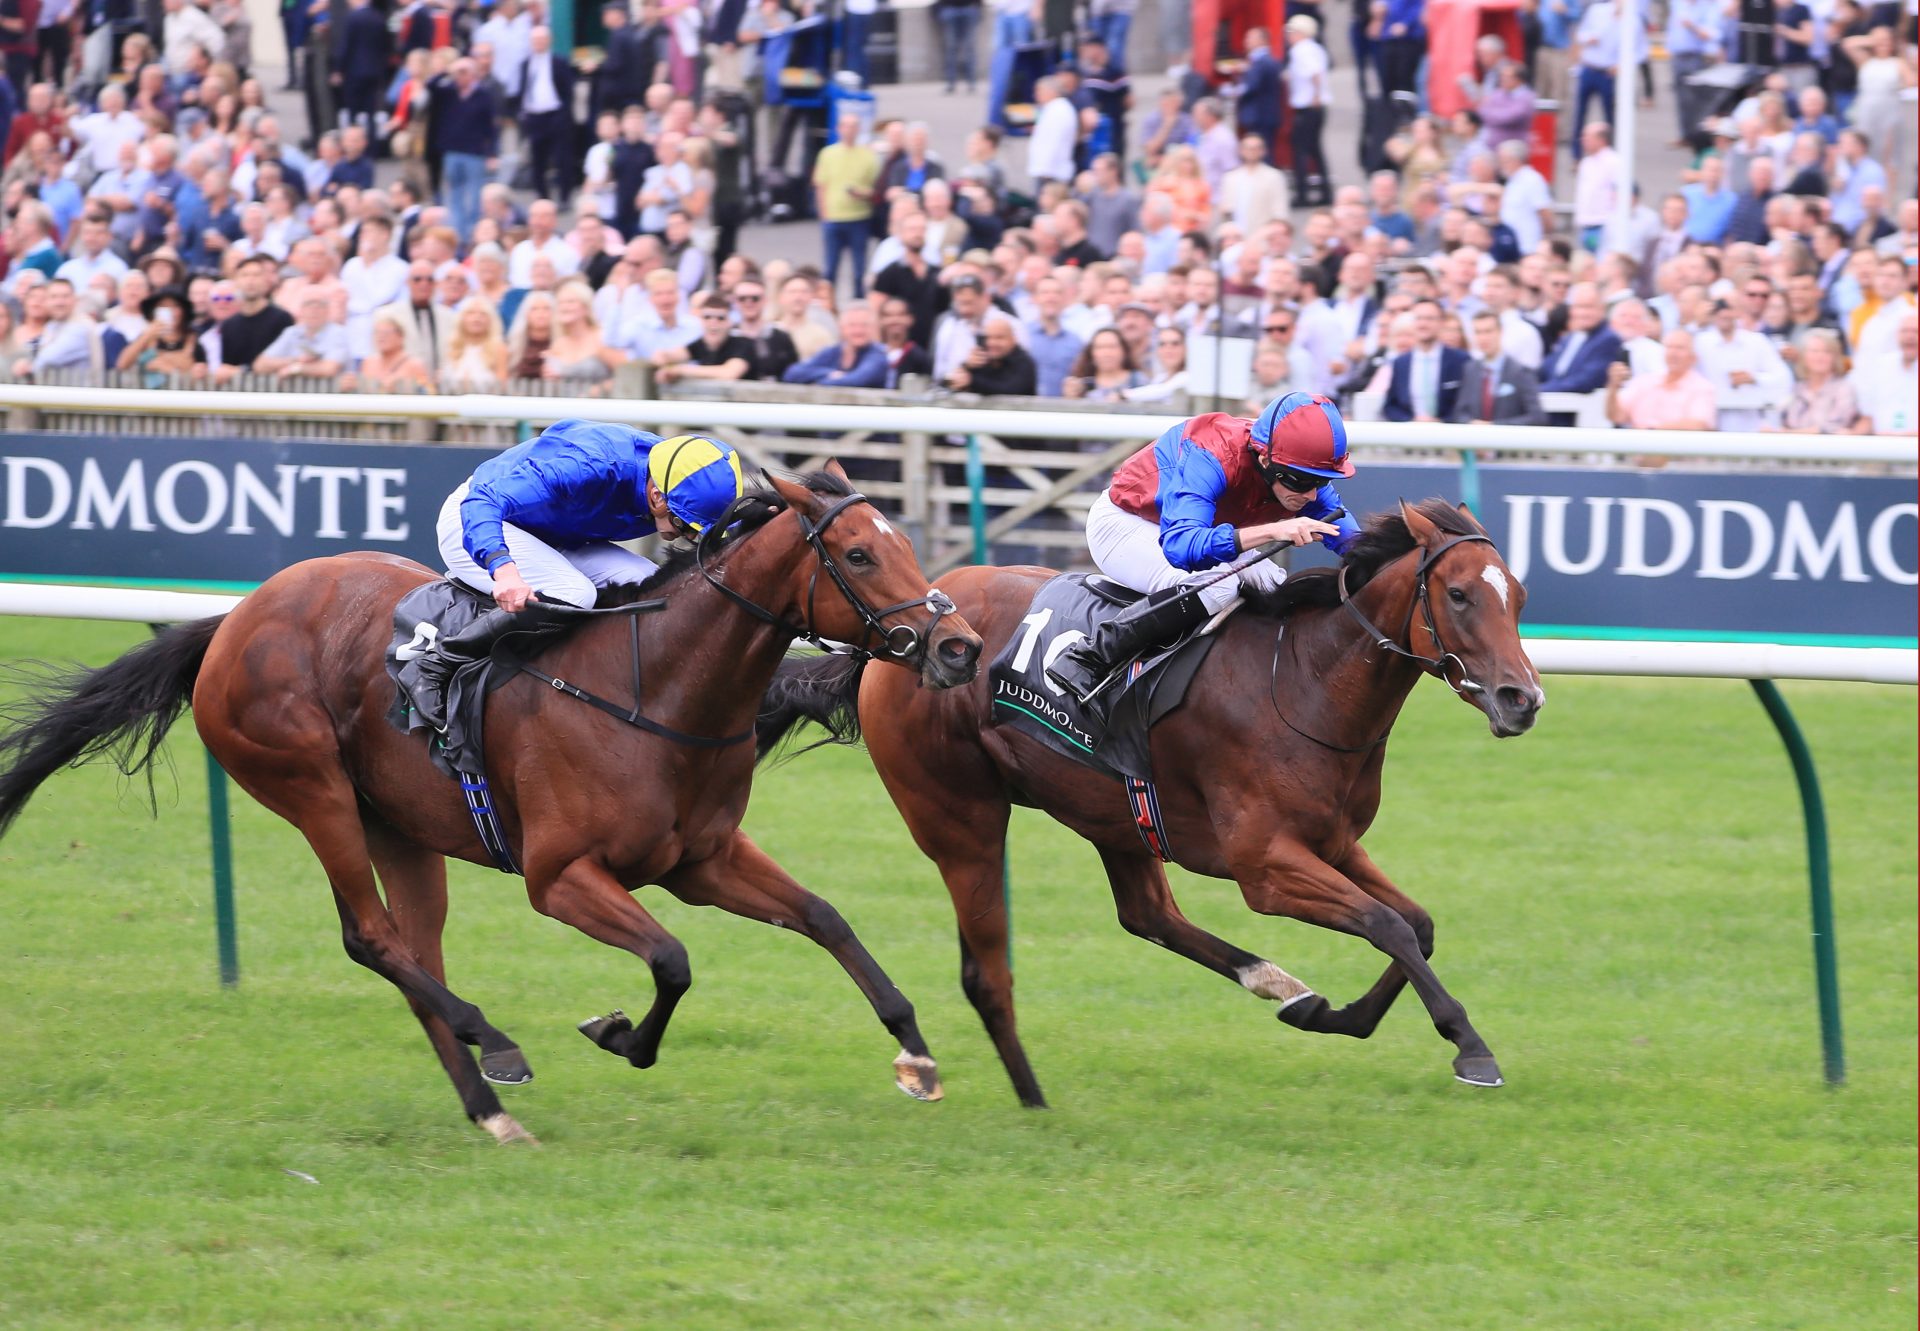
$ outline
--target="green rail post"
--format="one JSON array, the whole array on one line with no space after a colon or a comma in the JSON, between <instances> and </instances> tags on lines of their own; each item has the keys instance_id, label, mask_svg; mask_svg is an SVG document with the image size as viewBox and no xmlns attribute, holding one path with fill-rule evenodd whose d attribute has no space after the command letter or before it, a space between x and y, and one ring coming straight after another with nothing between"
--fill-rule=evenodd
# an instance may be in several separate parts
<instances>
[{"instance_id":1,"label":"green rail post","mask_svg":"<svg viewBox=\"0 0 1920 1331\"><path fill-rule=\"evenodd\" d=\"M1812 930L1825 1081L1838 1086L1846 1079L1830 873L1829 844L1823 802L1813 758L1787 702L1771 679L1754 679L1749 682L1778 731L1789 754L1802 801L1808 852Z\"/></svg>"},{"instance_id":2,"label":"green rail post","mask_svg":"<svg viewBox=\"0 0 1920 1331\"><path fill-rule=\"evenodd\" d=\"M970 433L967 437L967 454L965 470L969 492L969 512L973 546L973 563L983 565L989 562L990 554L986 533L987 520L984 499L984 467L978 435Z\"/></svg>"},{"instance_id":3,"label":"green rail post","mask_svg":"<svg viewBox=\"0 0 1920 1331\"><path fill-rule=\"evenodd\" d=\"M210 841L218 960L221 984L227 987L237 986L240 977L233 890L228 780L222 768L211 752L206 752Z\"/></svg>"},{"instance_id":4,"label":"green rail post","mask_svg":"<svg viewBox=\"0 0 1920 1331\"><path fill-rule=\"evenodd\" d=\"M1472 449L1463 449L1460 455L1460 483L1461 499L1477 518L1481 518L1481 493L1476 451Z\"/></svg>"}]
</instances>

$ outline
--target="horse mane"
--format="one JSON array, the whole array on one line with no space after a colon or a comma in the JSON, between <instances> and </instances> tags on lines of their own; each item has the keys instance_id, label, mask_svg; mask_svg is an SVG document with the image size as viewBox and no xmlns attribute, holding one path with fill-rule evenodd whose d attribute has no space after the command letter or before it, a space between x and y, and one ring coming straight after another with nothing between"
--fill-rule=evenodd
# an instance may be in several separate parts
<instances>
[{"instance_id":1,"label":"horse mane","mask_svg":"<svg viewBox=\"0 0 1920 1331\"><path fill-rule=\"evenodd\" d=\"M710 546L708 555L717 555L759 529L787 508L787 503L769 483L747 489L718 524L697 544L675 542L652 575L641 583L603 588L596 599L596 607L601 609L628 605L665 591L696 568L701 548ZM826 469L791 475L792 480L824 498L840 498L854 493L848 480Z\"/></svg>"},{"instance_id":2,"label":"horse mane","mask_svg":"<svg viewBox=\"0 0 1920 1331\"><path fill-rule=\"evenodd\" d=\"M1319 567L1293 572L1279 588L1271 591L1246 588L1243 593L1251 609L1262 616L1280 618L1301 610L1338 606L1340 599L1339 571L1346 569L1348 594L1356 594L1388 564L1414 550L1418 543L1396 508L1368 515L1360 534L1346 552L1339 567ZM1483 532L1477 521L1445 499L1433 497L1411 504L1412 508L1449 535L1469 535Z\"/></svg>"}]
</instances>

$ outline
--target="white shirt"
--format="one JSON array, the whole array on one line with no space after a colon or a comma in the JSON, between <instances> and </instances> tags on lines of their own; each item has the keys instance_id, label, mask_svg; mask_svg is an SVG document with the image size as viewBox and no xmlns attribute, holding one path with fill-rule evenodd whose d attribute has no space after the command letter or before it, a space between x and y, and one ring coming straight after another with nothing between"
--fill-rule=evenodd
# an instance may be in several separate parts
<instances>
[{"instance_id":1,"label":"white shirt","mask_svg":"<svg viewBox=\"0 0 1920 1331\"><path fill-rule=\"evenodd\" d=\"M1296 109L1318 106L1326 107L1332 104L1329 74L1330 60L1324 47L1315 40L1306 40L1289 47L1284 71L1288 90L1289 105Z\"/></svg>"},{"instance_id":2,"label":"white shirt","mask_svg":"<svg viewBox=\"0 0 1920 1331\"><path fill-rule=\"evenodd\" d=\"M934 330L932 355L934 379L936 383L942 382L965 362L976 346L979 333L983 325L966 321L950 310L939 317Z\"/></svg>"},{"instance_id":3,"label":"white shirt","mask_svg":"<svg viewBox=\"0 0 1920 1331\"><path fill-rule=\"evenodd\" d=\"M1540 333L1518 310L1510 308L1499 316L1502 330L1502 356L1535 371L1540 368L1544 350Z\"/></svg>"},{"instance_id":4,"label":"white shirt","mask_svg":"<svg viewBox=\"0 0 1920 1331\"><path fill-rule=\"evenodd\" d=\"M1584 66L1601 69L1617 68L1620 63L1619 33L1620 17L1613 0L1598 0L1583 12L1574 38L1579 50L1579 63Z\"/></svg>"},{"instance_id":5,"label":"white shirt","mask_svg":"<svg viewBox=\"0 0 1920 1331\"><path fill-rule=\"evenodd\" d=\"M1860 410L1871 418L1875 433L1915 434L1920 425L1915 403L1920 399L1920 363L1903 362L1899 352L1875 362L1864 362L1854 370L1850 378Z\"/></svg>"},{"instance_id":6,"label":"white shirt","mask_svg":"<svg viewBox=\"0 0 1920 1331\"><path fill-rule=\"evenodd\" d=\"M84 141L96 174L116 169L120 148L123 143L140 143L147 127L132 111L123 111L115 115L97 112L79 118L70 125L75 135Z\"/></svg>"},{"instance_id":7,"label":"white shirt","mask_svg":"<svg viewBox=\"0 0 1920 1331\"><path fill-rule=\"evenodd\" d=\"M529 237L515 245L509 257L508 278L510 286L525 288L532 285L532 264L535 257L543 255L553 262L557 278L563 279L578 272L581 264L578 254L557 232L538 246Z\"/></svg>"},{"instance_id":8,"label":"white shirt","mask_svg":"<svg viewBox=\"0 0 1920 1331\"><path fill-rule=\"evenodd\" d=\"M526 114L537 114L559 110L561 105L552 74L554 56L550 52L537 59L530 56L524 68L526 72L522 109Z\"/></svg>"},{"instance_id":9,"label":"white shirt","mask_svg":"<svg viewBox=\"0 0 1920 1331\"><path fill-rule=\"evenodd\" d=\"M222 57L226 43L226 33L209 15L190 0L176 12L166 14L163 21L163 46L165 63L170 73L183 74L189 68L189 46L199 46L211 60Z\"/></svg>"},{"instance_id":10,"label":"white shirt","mask_svg":"<svg viewBox=\"0 0 1920 1331\"><path fill-rule=\"evenodd\" d=\"M1078 131L1078 116L1071 102L1064 97L1056 96L1041 109L1029 141L1027 164L1030 177L1036 181L1046 179L1071 181L1074 175L1074 152Z\"/></svg>"},{"instance_id":11,"label":"white shirt","mask_svg":"<svg viewBox=\"0 0 1920 1331\"><path fill-rule=\"evenodd\" d=\"M1873 363L1898 353L1898 331L1901 321L1915 312L1915 306L1910 297L1904 295L1899 299L1883 304L1862 326L1859 337L1851 350L1854 360L1862 364Z\"/></svg>"},{"instance_id":12,"label":"white shirt","mask_svg":"<svg viewBox=\"0 0 1920 1331\"><path fill-rule=\"evenodd\" d=\"M1622 181L1622 159L1615 149L1610 146L1582 157L1577 171L1574 204L1574 222L1577 227L1604 226L1611 218Z\"/></svg>"},{"instance_id":13,"label":"white shirt","mask_svg":"<svg viewBox=\"0 0 1920 1331\"><path fill-rule=\"evenodd\" d=\"M511 20L497 14L475 29L473 41L491 43L494 55L492 66L493 73L509 96L518 96L522 90L526 64L531 51L531 31L534 25L530 12L523 11Z\"/></svg>"},{"instance_id":14,"label":"white shirt","mask_svg":"<svg viewBox=\"0 0 1920 1331\"><path fill-rule=\"evenodd\" d=\"M1323 394L1331 393L1336 387L1338 377L1331 368L1335 361L1345 361L1345 347L1351 339L1334 309L1326 300L1316 300L1298 310L1295 346L1306 353L1312 365L1312 391Z\"/></svg>"},{"instance_id":15,"label":"white shirt","mask_svg":"<svg viewBox=\"0 0 1920 1331\"><path fill-rule=\"evenodd\" d=\"M55 277L71 282L77 290L84 291L92 278L103 272L114 278L116 283L128 272L128 266L111 248L103 250L98 256L87 256L84 251L77 251L59 267Z\"/></svg>"},{"instance_id":16,"label":"white shirt","mask_svg":"<svg viewBox=\"0 0 1920 1331\"><path fill-rule=\"evenodd\" d=\"M1742 369L1753 377L1755 387L1774 402L1784 402L1791 392L1792 376L1771 340L1758 332L1736 327L1731 337L1724 337L1712 326L1695 337L1700 372L1714 384L1717 396L1732 390L1731 373ZM1716 418L1719 431L1745 431L1761 429L1775 413L1771 409L1720 407Z\"/></svg>"},{"instance_id":17,"label":"white shirt","mask_svg":"<svg viewBox=\"0 0 1920 1331\"><path fill-rule=\"evenodd\" d=\"M393 254L388 254L370 263L361 256L352 257L343 267L339 277L348 294L347 342L354 357L359 360L371 353L371 316L373 311L402 297L406 290L408 264Z\"/></svg>"},{"instance_id":18,"label":"white shirt","mask_svg":"<svg viewBox=\"0 0 1920 1331\"><path fill-rule=\"evenodd\" d=\"M1514 231L1522 255L1536 251L1545 235L1540 213L1555 206L1551 191L1542 175L1530 165L1523 164L1505 183L1500 199L1499 220Z\"/></svg>"},{"instance_id":19,"label":"white shirt","mask_svg":"<svg viewBox=\"0 0 1920 1331\"><path fill-rule=\"evenodd\" d=\"M1664 379L1667 372L1665 352L1661 344L1652 338L1643 336L1624 343L1633 377L1648 376Z\"/></svg>"}]
</instances>

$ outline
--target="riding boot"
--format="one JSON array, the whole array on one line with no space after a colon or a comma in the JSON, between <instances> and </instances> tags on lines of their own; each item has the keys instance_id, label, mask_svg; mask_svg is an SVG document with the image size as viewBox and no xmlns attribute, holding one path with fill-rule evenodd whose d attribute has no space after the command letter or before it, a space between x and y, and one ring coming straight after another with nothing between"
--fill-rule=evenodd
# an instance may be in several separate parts
<instances>
[{"instance_id":1,"label":"riding boot","mask_svg":"<svg viewBox=\"0 0 1920 1331\"><path fill-rule=\"evenodd\" d=\"M417 714L437 731L447 730L447 691L454 676L463 665L489 656L495 643L508 632L534 626L528 616L495 608L480 616L459 632L439 638L433 650L419 660L414 670L415 688L408 690Z\"/></svg>"},{"instance_id":2,"label":"riding boot","mask_svg":"<svg viewBox=\"0 0 1920 1331\"><path fill-rule=\"evenodd\" d=\"M1045 672L1050 680L1086 704L1104 688L1116 671L1144 648L1171 643L1208 620L1212 614L1197 589L1176 586L1140 600L1098 626L1093 637L1067 648Z\"/></svg>"}]
</instances>

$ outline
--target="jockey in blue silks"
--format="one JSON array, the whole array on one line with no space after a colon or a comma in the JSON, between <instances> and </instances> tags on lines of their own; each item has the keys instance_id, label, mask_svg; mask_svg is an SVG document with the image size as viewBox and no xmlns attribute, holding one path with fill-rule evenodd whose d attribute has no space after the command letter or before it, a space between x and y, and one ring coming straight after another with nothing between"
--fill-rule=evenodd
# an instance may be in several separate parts
<instances>
[{"instance_id":1,"label":"jockey in blue silks","mask_svg":"<svg viewBox=\"0 0 1920 1331\"><path fill-rule=\"evenodd\" d=\"M1295 392L1275 400L1253 421L1220 412L1186 420L1125 461L1089 513L1087 531L1093 561L1107 577L1149 595L1101 625L1093 638L1065 650L1046 672L1051 680L1084 701L1094 694L1120 664L1149 644L1172 640L1231 603L1245 586L1272 588L1284 581L1286 571L1268 559L1239 563L1243 554L1275 539L1297 545L1319 540L1336 552L1344 551L1360 531L1332 482L1354 474L1343 421L1335 404L1325 397ZM1188 587L1218 577L1204 589Z\"/></svg>"},{"instance_id":2,"label":"jockey in blue silks","mask_svg":"<svg viewBox=\"0 0 1920 1331\"><path fill-rule=\"evenodd\" d=\"M498 606L458 633L439 639L438 649L421 660L421 673L438 691L465 661L483 658L535 595L584 608L594 605L600 587L643 582L657 567L650 561L614 543L653 535L695 537L721 518L745 488L739 457L732 447L703 435L666 438L625 425L569 419L485 462L444 502L437 524L438 545L452 579L494 598Z\"/></svg>"}]
</instances>

